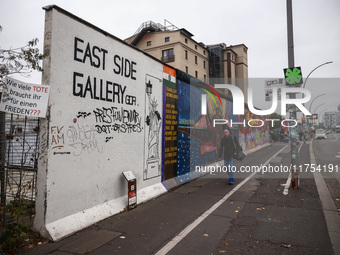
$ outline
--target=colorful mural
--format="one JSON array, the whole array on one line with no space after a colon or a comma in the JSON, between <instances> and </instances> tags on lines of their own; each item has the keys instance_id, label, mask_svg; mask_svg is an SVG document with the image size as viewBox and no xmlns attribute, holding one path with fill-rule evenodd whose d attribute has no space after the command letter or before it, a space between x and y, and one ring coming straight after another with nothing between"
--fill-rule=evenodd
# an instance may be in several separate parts
<instances>
[{"instance_id":1,"label":"colorful mural","mask_svg":"<svg viewBox=\"0 0 340 255\"><path fill-rule=\"evenodd\" d=\"M252 114L249 110L245 109L245 115L238 115L239 122L244 122L244 119L247 126L239 125L239 142L244 150L250 150L255 148L266 143L269 143L269 122L266 122L265 119L268 119L268 116L261 116ZM262 126L262 121L253 121L255 120L262 120L264 123L262 127L252 127L249 125L256 126Z\"/></svg>"},{"instance_id":2,"label":"colorful mural","mask_svg":"<svg viewBox=\"0 0 340 255\"><path fill-rule=\"evenodd\" d=\"M201 114L202 94L207 94L204 90L179 80L178 81L178 109L179 115L178 138L178 152L177 175L182 175L194 170L196 165L207 165L217 161L217 152L220 141L223 135L223 125L218 125L213 128L213 119L219 119L230 118L237 122L237 116L232 116L232 104L225 99L221 99L222 105L210 97L207 97L207 107L208 111L206 116Z\"/></svg>"},{"instance_id":3,"label":"colorful mural","mask_svg":"<svg viewBox=\"0 0 340 255\"><path fill-rule=\"evenodd\" d=\"M177 139L178 117L178 100L176 80L176 70L166 66L163 66L163 116L165 116L163 119L163 161L164 163L162 167L162 181L172 178L177 176Z\"/></svg>"},{"instance_id":4,"label":"colorful mural","mask_svg":"<svg viewBox=\"0 0 340 255\"><path fill-rule=\"evenodd\" d=\"M177 161L177 176L186 174L195 169L195 166L202 165L207 165L217 161L217 151L220 145L220 141L223 136L223 130L226 125L217 125L213 128L213 119L224 119L229 120L227 124L231 130L233 135L237 137L244 151L250 150L269 142L269 123L264 121L268 116L258 116L253 114L247 109L245 109L245 115L233 115L233 103L226 99L222 98L220 104L216 97L207 96L207 115L201 115L202 94L206 94L205 90L182 81L178 79L177 83L178 93L178 134L177 138L178 142ZM263 120L264 123L263 127L250 127L252 126L261 126L261 121L252 121L255 120ZM250 121L251 126L248 125L248 121ZM242 124L245 119L245 125Z\"/></svg>"}]
</instances>

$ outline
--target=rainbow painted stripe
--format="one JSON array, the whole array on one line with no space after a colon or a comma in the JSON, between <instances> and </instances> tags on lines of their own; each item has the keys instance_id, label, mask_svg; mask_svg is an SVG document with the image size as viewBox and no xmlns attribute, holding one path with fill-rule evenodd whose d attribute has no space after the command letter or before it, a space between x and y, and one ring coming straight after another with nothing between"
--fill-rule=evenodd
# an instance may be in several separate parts
<instances>
[{"instance_id":1,"label":"rainbow painted stripe","mask_svg":"<svg viewBox=\"0 0 340 255\"><path fill-rule=\"evenodd\" d=\"M220 97L215 89L211 86L207 84L201 83L205 86L211 90L217 97L222 107L222 102ZM210 96L213 100L216 106L217 106L216 100L215 99L212 94L212 93L207 90L203 88L200 89L206 92L206 93L210 95Z\"/></svg>"}]
</instances>

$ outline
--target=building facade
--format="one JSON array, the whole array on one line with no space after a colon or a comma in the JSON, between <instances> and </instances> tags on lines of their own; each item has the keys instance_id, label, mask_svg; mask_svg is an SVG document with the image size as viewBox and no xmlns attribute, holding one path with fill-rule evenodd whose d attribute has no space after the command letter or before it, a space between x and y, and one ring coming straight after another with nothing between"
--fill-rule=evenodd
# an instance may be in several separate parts
<instances>
[{"instance_id":1,"label":"building facade","mask_svg":"<svg viewBox=\"0 0 340 255\"><path fill-rule=\"evenodd\" d=\"M334 111L332 112L328 112L324 113L323 119L325 127L332 128L333 128L338 125L340 125L340 112L338 111Z\"/></svg>"},{"instance_id":2,"label":"building facade","mask_svg":"<svg viewBox=\"0 0 340 255\"><path fill-rule=\"evenodd\" d=\"M227 47L225 43L210 45L207 46L209 54L209 78L211 82L215 84L217 83L232 84L237 86L243 91L245 98L247 98L248 82L248 67L247 54L248 48L243 44L231 46Z\"/></svg>"},{"instance_id":3,"label":"building facade","mask_svg":"<svg viewBox=\"0 0 340 255\"><path fill-rule=\"evenodd\" d=\"M150 21L144 22L133 36L125 40L129 43L144 51L167 64L205 82L207 82L209 73L208 64L208 53L207 48L203 43L199 43L192 39L193 35L184 28L180 29L172 25L166 27Z\"/></svg>"},{"instance_id":4,"label":"building facade","mask_svg":"<svg viewBox=\"0 0 340 255\"><path fill-rule=\"evenodd\" d=\"M247 98L248 78L248 65L247 54L248 48L243 44L228 46L224 43L209 45L205 45L204 43L195 41L192 34L184 28L180 29L167 21L165 22L164 26L158 23L151 21L143 23L135 33L134 35L124 40L131 44L170 65L177 69L182 71L211 85L219 83L224 84L233 84L237 86L243 91L245 98Z\"/></svg>"}]
</instances>

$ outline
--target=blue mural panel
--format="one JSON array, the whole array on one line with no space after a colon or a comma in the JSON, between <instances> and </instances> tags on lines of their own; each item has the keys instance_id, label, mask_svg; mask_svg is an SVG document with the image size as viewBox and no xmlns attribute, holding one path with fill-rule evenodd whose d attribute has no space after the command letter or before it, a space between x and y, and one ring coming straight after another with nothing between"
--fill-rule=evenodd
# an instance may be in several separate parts
<instances>
[{"instance_id":1,"label":"blue mural panel","mask_svg":"<svg viewBox=\"0 0 340 255\"><path fill-rule=\"evenodd\" d=\"M215 162L217 159L217 142L223 133L222 132L222 127L213 128L212 118L222 118L221 114L217 114L221 111L215 109L211 117L201 114L201 95L206 93L199 88L188 84L182 81L178 81L178 108L179 116L178 139L178 156L177 175L183 175L195 170L195 166L206 165ZM217 130L219 134L217 137Z\"/></svg>"},{"instance_id":2,"label":"blue mural panel","mask_svg":"<svg viewBox=\"0 0 340 255\"><path fill-rule=\"evenodd\" d=\"M245 108L245 115L233 115L233 102L226 99L222 98L220 102L213 92L207 94L207 115L201 115L201 100L202 94L206 94L205 90L199 87L194 86L180 80L177 83L178 95L178 110L179 122L177 135L178 147L177 176L184 176L189 173L195 171L196 166L205 166L218 161L217 153L223 133L223 129L228 125L231 130L233 135L239 139L240 144L244 150L249 150L269 142L269 129L267 121L264 126L259 128L249 127L247 121L253 119L264 119L268 116L257 116L253 115ZM213 126L215 119L222 119L227 120L227 124ZM246 122L246 126L242 125L244 119Z\"/></svg>"}]
</instances>

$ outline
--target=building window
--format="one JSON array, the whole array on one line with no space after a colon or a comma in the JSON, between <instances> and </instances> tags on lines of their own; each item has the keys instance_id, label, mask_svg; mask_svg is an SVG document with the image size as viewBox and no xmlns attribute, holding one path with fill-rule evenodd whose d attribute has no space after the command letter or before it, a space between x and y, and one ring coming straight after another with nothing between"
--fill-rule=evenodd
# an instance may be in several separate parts
<instances>
[{"instance_id":1,"label":"building window","mask_svg":"<svg viewBox=\"0 0 340 255\"><path fill-rule=\"evenodd\" d=\"M198 64L197 60L197 56L195 56L195 64Z\"/></svg>"},{"instance_id":2,"label":"building window","mask_svg":"<svg viewBox=\"0 0 340 255\"><path fill-rule=\"evenodd\" d=\"M195 71L195 78L198 78L198 71Z\"/></svg>"},{"instance_id":3,"label":"building window","mask_svg":"<svg viewBox=\"0 0 340 255\"><path fill-rule=\"evenodd\" d=\"M170 41L170 37L165 37L165 42L169 42Z\"/></svg>"},{"instance_id":4,"label":"building window","mask_svg":"<svg viewBox=\"0 0 340 255\"><path fill-rule=\"evenodd\" d=\"M185 39L185 43L188 43L188 41L186 37Z\"/></svg>"},{"instance_id":5,"label":"building window","mask_svg":"<svg viewBox=\"0 0 340 255\"><path fill-rule=\"evenodd\" d=\"M195 45L195 49L197 50L197 45Z\"/></svg>"},{"instance_id":6,"label":"building window","mask_svg":"<svg viewBox=\"0 0 340 255\"><path fill-rule=\"evenodd\" d=\"M172 47L171 49L163 50L162 53L162 61L166 63L168 62L172 62L175 61L174 49Z\"/></svg>"},{"instance_id":7,"label":"building window","mask_svg":"<svg viewBox=\"0 0 340 255\"><path fill-rule=\"evenodd\" d=\"M185 66L186 73L188 74L188 66Z\"/></svg>"},{"instance_id":8,"label":"building window","mask_svg":"<svg viewBox=\"0 0 340 255\"><path fill-rule=\"evenodd\" d=\"M206 68L206 61L203 61L203 64L205 70Z\"/></svg>"},{"instance_id":9,"label":"building window","mask_svg":"<svg viewBox=\"0 0 340 255\"><path fill-rule=\"evenodd\" d=\"M204 82L206 83L207 82L206 79L206 75L204 75Z\"/></svg>"},{"instance_id":10,"label":"building window","mask_svg":"<svg viewBox=\"0 0 340 255\"><path fill-rule=\"evenodd\" d=\"M204 56L206 53L206 51L204 49L203 52Z\"/></svg>"},{"instance_id":11,"label":"building window","mask_svg":"<svg viewBox=\"0 0 340 255\"><path fill-rule=\"evenodd\" d=\"M185 50L185 59L188 59L188 52L189 51Z\"/></svg>"},{"instance_id":12,"label":"building window","mask_svg":"<svg viewBox=\"0 0 340 255\"><path fill-rule=\"evenodd\" d=\"M147 41L147 46L151 46L151 41Z\"/></svg>"}]
</instances>

